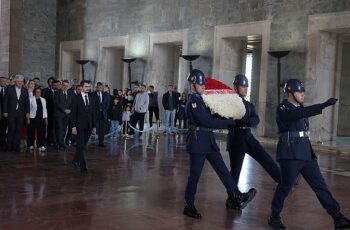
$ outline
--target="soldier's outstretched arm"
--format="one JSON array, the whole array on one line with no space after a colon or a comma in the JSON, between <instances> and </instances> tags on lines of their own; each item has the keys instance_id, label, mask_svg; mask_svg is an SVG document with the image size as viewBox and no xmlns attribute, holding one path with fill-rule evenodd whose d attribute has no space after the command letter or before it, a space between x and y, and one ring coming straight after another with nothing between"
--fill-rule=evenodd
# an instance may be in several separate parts
<instances>
[{"instance_id":1,"label":"soldier's outstretched arm","mask_svg":"<svg viewBox=\"0 0 350 230\"><path fill-rule=\"evenodd\" d=\"M281 120L285 122L288 122L298 120L302 118L306 118L320 114L322 114L322 110L323 108L322 104L317 104L313 105L305 107L300 107L295 109L291 109L284 106L285 105L280 105L277 110L278 113Z\"/></svg>"}]
</instances>

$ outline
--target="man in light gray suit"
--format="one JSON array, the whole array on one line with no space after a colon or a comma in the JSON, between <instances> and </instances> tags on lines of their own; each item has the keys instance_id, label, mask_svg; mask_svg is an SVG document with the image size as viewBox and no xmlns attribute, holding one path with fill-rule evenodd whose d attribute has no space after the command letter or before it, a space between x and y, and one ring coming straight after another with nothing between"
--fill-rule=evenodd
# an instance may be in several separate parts
<instances>
[{"instance_id":1,"label":"man in light gray suit","mask_svg":"<svg viewBox=\"0 0 350 230\"><path fill-rule=\"evenodd\" d=\"M142 84L141 83L139 92L136 96L133 107L133 113L130 124L131 124L134 128L138 122L139 127L139 131L140 129L142 131L144 127L144 123L145 115L148 109L149 103L149 96L147 92L146 91L146 85ZM134 134L134 130L132 129L131 128L129 135L132 137ZM139 132L139 137L141 137L143 132Z\"/></svg>"}]
</instances>

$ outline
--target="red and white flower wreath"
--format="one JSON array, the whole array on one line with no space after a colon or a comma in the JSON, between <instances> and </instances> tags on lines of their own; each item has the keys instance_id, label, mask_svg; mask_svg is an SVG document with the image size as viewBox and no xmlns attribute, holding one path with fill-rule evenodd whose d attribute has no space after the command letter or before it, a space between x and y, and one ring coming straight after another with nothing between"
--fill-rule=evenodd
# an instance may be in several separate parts
<instances>
[{"instance_id":1,"label":"red and white flower wreath","mask_svg":"<svg viewBox=\"0 0 350 230\"><path fill-rule=\"evenodd\" d=\"M223 117L227 118L240 119L244 116L245 112L246 112L244 104L242 100L235 91L225 84L215 79L206 76L206 87L205 92L202 96L204 101L207 106L211 109L212 113L216 113Z\"/></svg>"}]
</instances>

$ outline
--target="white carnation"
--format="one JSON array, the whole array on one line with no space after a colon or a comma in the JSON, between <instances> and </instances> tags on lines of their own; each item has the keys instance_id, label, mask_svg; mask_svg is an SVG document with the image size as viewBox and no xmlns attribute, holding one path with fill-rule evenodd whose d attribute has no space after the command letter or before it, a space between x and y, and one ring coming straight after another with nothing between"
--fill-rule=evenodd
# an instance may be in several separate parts
<instances>
[{"instance_id":1,"label":"white carnation","mask_svg":"<svg viewBox=\"0 0 350 230\"><path fill-rule=\"evenodd\" d=\"M240 119L243 117L246 111L244 104L241 98L236 94L211 93L207 93L202 95L204 101L207 106L211 109L212 113L216 113L223 117L227 118Z\"/></svg>"}]
</instances>

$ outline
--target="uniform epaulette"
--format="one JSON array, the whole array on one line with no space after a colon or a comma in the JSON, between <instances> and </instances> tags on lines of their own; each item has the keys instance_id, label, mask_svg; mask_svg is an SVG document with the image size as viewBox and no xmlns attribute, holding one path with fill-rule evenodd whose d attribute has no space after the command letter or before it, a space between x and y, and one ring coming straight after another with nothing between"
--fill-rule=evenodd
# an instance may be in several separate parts
<instances>
[{"instance_id":1,"label":"uniform epaulette","mask_svg":"<svg viewBox=\"0 0 350 230\"><path fill-rule=\"evenodd\" d=\"M280 105L279 109L282 110L287 110L288 108L283 104L281 105Z\"/></svg>"}]
</instances>

